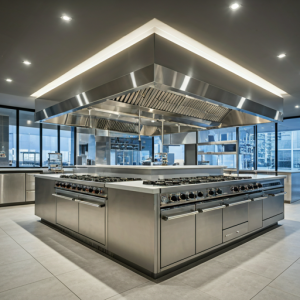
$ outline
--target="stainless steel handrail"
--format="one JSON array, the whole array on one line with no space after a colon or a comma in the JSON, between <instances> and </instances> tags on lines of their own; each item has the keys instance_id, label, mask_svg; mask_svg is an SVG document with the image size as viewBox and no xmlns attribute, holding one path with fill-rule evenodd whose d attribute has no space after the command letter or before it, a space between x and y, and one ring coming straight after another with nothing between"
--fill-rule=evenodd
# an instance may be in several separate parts
<instances>
[{"instance_id":1,"label":"stainless steel handrail","mask_svg":"<svg viewBox=\"0 0 300 300\"><path fill-rule=\"evenodd\" d=\"M269 198L267 197L260 197L251 199L253 201L257 201Z\"/></svg>"},{"instance_id":2,"label":"stainless steel handrail","mask_svg":"<svg viewBox=\"0 0 300 300\"><path fill-rule=\"evenodd\" d=\"M243 201L236 202L234 203L226 204L226 206L230 206L229 207L242 204L247 203L252 201L250 200L245 200Z\"/></svg>"},{"instance_id":3,"label":"stainless steel handrail","mask_svg":"<svg viewBox=\"0 0 300 300\"><path fill-rule=\"evenodd\" d=\"M179 215L169 216L162 216L162 219L165 221L176 219L180 218L194 215L198 214L198 211L194 211L189 213Z\"/></svg>"},{"instance_id":4,"label":"stainless steel handrail","mask_svg":"<svg viewBox=\"0 0 300 300\"><path fill-rule=\"evenodd\" d=\"M287 194L287 192L280 192L282 193L274 194L268 194L270 195L274 197L275 197Z\"/></svg>"},{"instance_id":5,"label":"stainless steel handrail","mask_svg":"<svg viewBox=\"0 0 300 300\"><path fill-rule=\"evenodd\" d=\"M64 196L57 194L52 194L52 196L54 196L65 199L65 200L74 201L74 198L72 198Z\"/></svg>"},{"instance_id":6,"label":"stainless steel handrail","mask_svg":"<svg viewBox=\"0 0 300 300\"><path fill-rule=\"evenodd\" d=\"M222 209L226 207L226 205L220 205L222 206L218 206L210 208L202 209L198 209L199 214L200 213L203 213L212 211Z\"/></svg>"}]
</instances>

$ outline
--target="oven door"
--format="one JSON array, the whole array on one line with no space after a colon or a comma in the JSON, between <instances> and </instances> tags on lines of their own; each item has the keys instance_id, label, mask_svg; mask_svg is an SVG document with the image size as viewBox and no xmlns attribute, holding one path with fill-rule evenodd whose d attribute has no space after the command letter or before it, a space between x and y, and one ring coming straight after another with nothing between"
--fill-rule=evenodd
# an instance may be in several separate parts
<instances>
[{"instance_id":1,"label":"oven door","mask_svg":"<svg viewBox=\"0 0 300 300\"><path fill-rule=\"evenodd\" d=\"M161 268L162 268L177 262L193 255L195 255L195 215L199 213L195 209L195 205L185 205L187 206L174 207L169 209L165 209L161 210Z\"/></svg>"}]
</instances>

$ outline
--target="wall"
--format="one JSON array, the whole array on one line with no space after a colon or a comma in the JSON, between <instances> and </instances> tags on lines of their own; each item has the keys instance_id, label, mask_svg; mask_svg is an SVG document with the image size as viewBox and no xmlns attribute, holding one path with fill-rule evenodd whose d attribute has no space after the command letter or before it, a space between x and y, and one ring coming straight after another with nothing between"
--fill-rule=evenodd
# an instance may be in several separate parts
<instances>
[{"instance_id":1,"label":"wall","mask_svg":"<svg viewBox=\"0 0 300 300\"><path fill-rule=\"evenodd\" d=\"M34 98L30 97L23 97L12 95L0 93L0 105L10 106L23 108L34 109L35 107L35 103Z\"/></svg>"}]
</instances>

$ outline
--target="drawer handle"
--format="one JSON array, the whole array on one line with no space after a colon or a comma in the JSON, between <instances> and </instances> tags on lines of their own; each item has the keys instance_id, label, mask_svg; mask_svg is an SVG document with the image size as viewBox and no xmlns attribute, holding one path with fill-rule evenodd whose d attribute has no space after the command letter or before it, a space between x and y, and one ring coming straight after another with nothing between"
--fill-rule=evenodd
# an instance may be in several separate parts
<instances>
[{"instance_id":1,"label":"drawer handle","mask_svg":"<svg viewBox=\"0 0 300 300\"><path fill-rule=\"evenodd\" d=\"M251 200L245 200L247 201L243 201L227 204L225 205L228 206L230 206L228 207L239 205L246 203L251 202Z\"/></svg>"},{"instance_id":2,"label":"drawer handle","mask_svg":"<svg viewBox=\"0 0 300 300\"><path fill-rule=\"evenodd\" d=\"M283 193L272 194L268 194L274 197L280 196L283 195L284 195L288 192L281 192Z\"/></svg>"},{"instance_id":3,"label":"drawer handle","mask_svg":"<svg viewBox=\"0 0 300 300\"><path fill-rule=\"evenodd\" d=\"M220 205L222 206L218 206L210 208L202 209L198 209L199 214L200 213L203 213L212 211L222 209L226 207L226 205Z\"/></svg>"},{"instance_id":4,"label":"drawer handle","mask_svg":"<svg viewBox=\"0 0 300 300\"><path fill-rule=\"evenodd\" d=\"M72 198L60 195L56 194L52 194L52 196L53 196L67 200L72 201L74 201L74 198Z\"/></svg>"},{"instance_id":5,"label":"drawer handle","mask_svg":"<svg viewBox=\"0 0 300 300\"><path fill-rule=\"evenodd\" d=\"M269 198L267 197L259 197L257 198L253 198L252 201L257 201Z\"/></svg>"},{"instance_id":6,"label":"drawer handle","mask_svg":"<svg viewBox=\"0 0 300 300\"><path fill-rule=\"evenodd\" d=\"M180 218L194 215L198 214L198 211L194 211L189 213L179 215L169 216L162 216L162 218L165 222L166 221L172 220Z\"/></svg>"},{"instance_id":7,"label":"drawer handle","mask_svg":"<svg viewBox=\"0 0 300 300\"><path fill-rule=\"evenodd\" d=\"M76 200L74 201L78 202L82 204L89 205L95 207L105 207L105 203L98 204L84 201Z\"/></svg>"}]
</instances>

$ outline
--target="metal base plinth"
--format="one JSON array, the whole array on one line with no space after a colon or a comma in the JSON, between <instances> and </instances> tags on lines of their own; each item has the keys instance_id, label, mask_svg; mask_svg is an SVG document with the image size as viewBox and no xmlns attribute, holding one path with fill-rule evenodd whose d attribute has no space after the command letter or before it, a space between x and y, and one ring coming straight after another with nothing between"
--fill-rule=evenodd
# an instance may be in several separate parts
<instances>
[{"instance_id":1,"label":"metal base plinth","mask_svg":"<svg viewBox=\"0 0 300 300\"><path fill-rule=\"evenodd\" d=\"M0 204L0 207L14 206L25 205L31 204L35 204L35 201L29 201L25 202L21 202L9 203Z\"/></svg>"}]
</instances>

